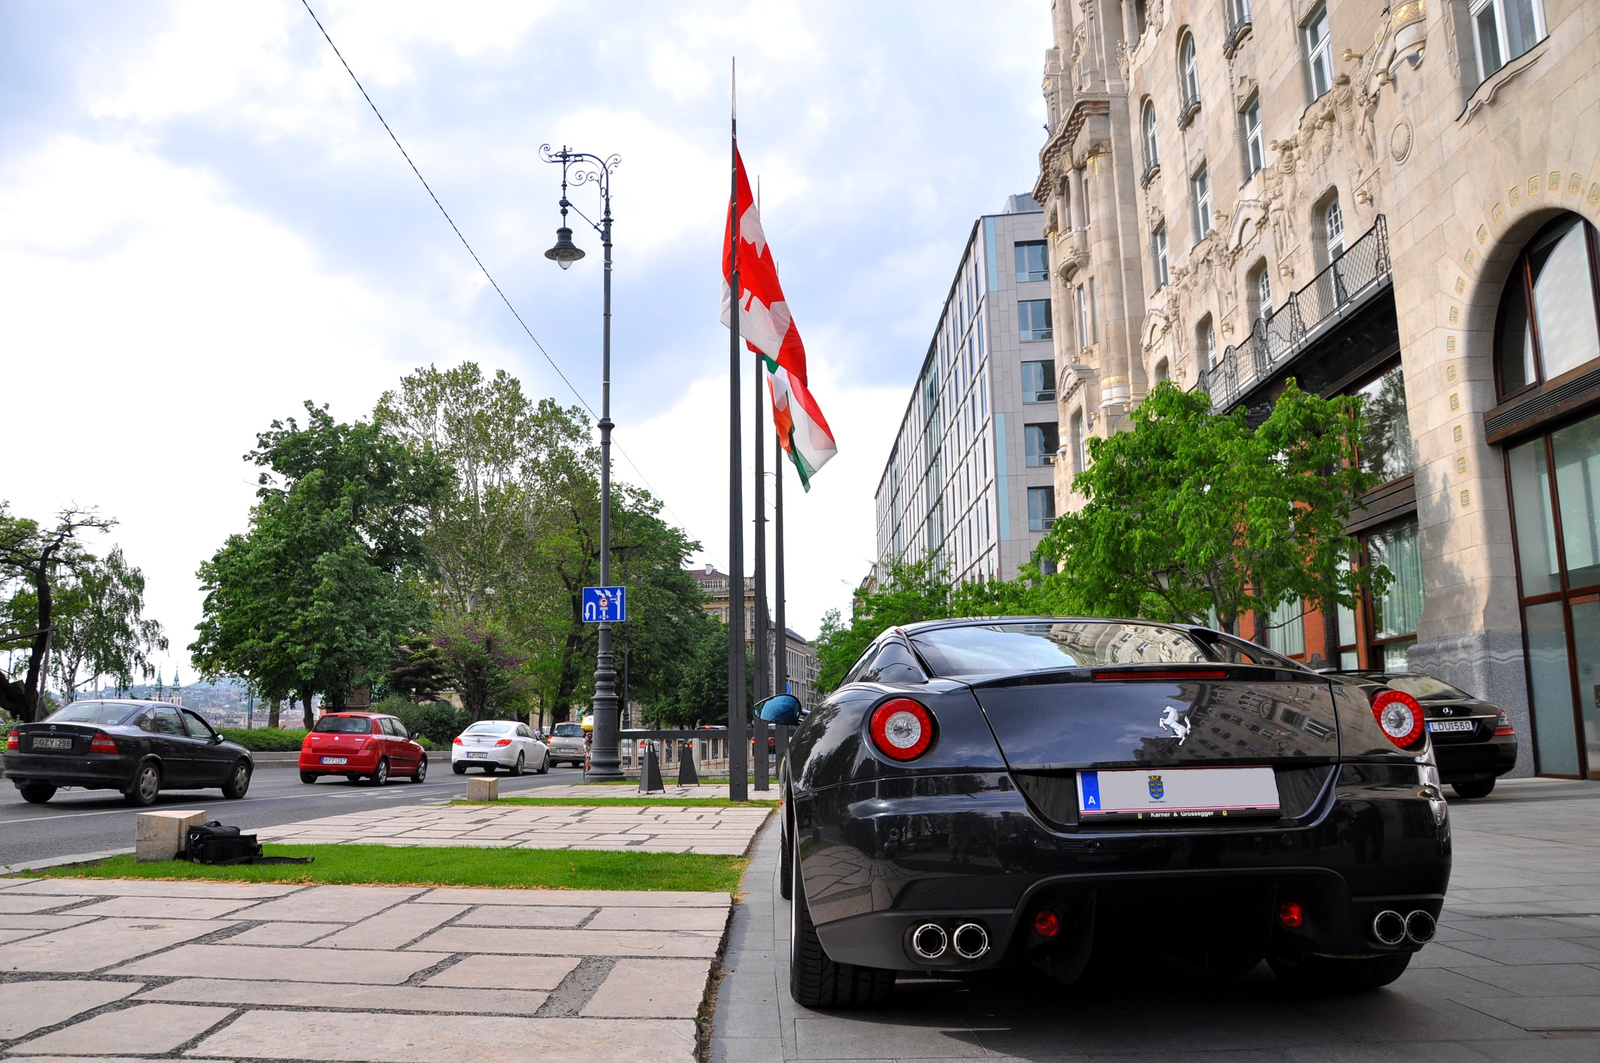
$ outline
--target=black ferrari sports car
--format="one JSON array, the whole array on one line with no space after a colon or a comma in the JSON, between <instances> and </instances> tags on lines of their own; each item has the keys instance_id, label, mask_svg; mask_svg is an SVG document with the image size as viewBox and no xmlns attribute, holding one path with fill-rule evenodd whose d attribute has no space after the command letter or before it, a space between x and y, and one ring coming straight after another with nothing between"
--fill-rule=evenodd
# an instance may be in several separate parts
<instances>
[{"instance_id":1,"label":"black ferrari sports car","mask_svg":"<svg viewBox=\"0 0 1600 1063\"><path fill-rule=\"evenodd\" d=\"M792 899L791 990L798 1003L814 1007L877 1005L890 995L897 972L971 972L1032 961L1063 982L1075 981L1091 961L1151 952L1190 954L1218 972L1241 973L1266 960L1282 980L1317 988L1353 991L1391 983L1434 932L1452 865L1449 823L1422 709L1410 694L1383 688L1368 701L1356 689L1223 633L1197 627L1099 619L1009 618L926 622L888 630L862 655L839 687L795 730L782 779L782 891ZM769 722L797 722L798 701L782 694L759 707Z\"/></svg>"},{"instance_id":2,"label":"black ferrari sports car","mask_svg":"<svg viewBox=\"0 0 1600 1063\"><path fill-rule=\"evenodd\" d=\"M1433 744L1442 783L1449 784L1459 797L1469 799L1486 797L1493 791L1497 778L1514 770L1518 754L1518 739L1505 711L1429 675L1415 672L1334 671L1325 673L1369 691L1387 687L1410 694L1421 703Z\"/></svg>"},{"instance_id":3,"label":"black ferrari sports car","mask_svg":"<svg viewBox=\"0 0 1600 1063\"><path fill-rule=\"evenodd\" d=\"M248 789L254 766L251 754L242 746L224 739L196 712L165 703L139 700L88 700L69 703L42 722L20 724L8 732L3 762L5 773L29 803L47 803L60 787L120 790L128 802L142 807L153 803L161 790L219 787L227 798L242 798Z\"/></svg>"}]
</instances>

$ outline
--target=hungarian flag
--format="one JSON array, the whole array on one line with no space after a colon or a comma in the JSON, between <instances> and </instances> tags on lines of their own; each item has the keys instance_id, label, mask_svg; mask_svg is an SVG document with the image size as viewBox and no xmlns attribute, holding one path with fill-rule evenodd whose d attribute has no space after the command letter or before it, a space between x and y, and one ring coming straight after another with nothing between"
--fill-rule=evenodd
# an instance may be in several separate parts
<instances>
[{"instance_id":1,"label":"hungarian flag","mask_svg":"<svg viewBox=\"0 0 1600 1063\"><path fill-rule=\"evenodd\" d=\"M737 261L740 283L739 333L750 349L761 357L771 397L774 423L781 444L793 462L803 487L809 491L809 480L838 450L823 414L808 388L804 347L783 294L771 250L766 241L742 159L735 150L737 199L730 214L723 252L724 288L722 322L731 327L731 249L737 232Z\"/></svg>"}]
</instances>

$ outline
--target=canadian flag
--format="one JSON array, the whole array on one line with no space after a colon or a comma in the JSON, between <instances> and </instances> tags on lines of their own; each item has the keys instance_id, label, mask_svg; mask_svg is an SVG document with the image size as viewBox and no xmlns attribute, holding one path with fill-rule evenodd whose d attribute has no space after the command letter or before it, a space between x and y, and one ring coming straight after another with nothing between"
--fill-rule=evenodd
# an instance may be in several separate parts
<instances>
[{"instance_id":1,"label":"canadian flag","mask_svg":"<svg viewBox=\"0 0 1600 1063\"><path fill-rule=\"evenodd\" d=\"M722 323L731 327L731 252L736 233L738 241L737 261L740 284L739 333L750 349L762 357L772 403L774 424L781 444L793 462L803 487L808 490L810 478L838 452L828 424L808 388L804 347L783 294L771 250L767 244L743 163L735 148L736 200L730 215L723 252L724 277Z\"/></svg>"}]
</instances>

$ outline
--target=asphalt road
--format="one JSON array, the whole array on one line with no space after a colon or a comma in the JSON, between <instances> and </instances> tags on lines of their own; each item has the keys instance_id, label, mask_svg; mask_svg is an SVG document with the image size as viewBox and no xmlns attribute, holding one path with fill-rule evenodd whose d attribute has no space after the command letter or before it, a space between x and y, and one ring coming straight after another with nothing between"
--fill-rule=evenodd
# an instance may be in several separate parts
<instances>
[{"instance_id":1,"label":"asphalt road","mask_svg":"<svg viewBox=\"0 0 1600 1063\"><path fill-rule=\"evenodd\" d=\"M309 785L301 782L294 768L262 767L255 772L247 796L235 802L223 798L219 790L162 792L153 809L204 810L213 818L248 829L363 810L379 806L443 801L464 797L467 777L452 774L446 761L431 761L428 781L418 786L406 779L392 779L383 787L328 778ZM61 856L132 849L136 812L117 792L63 789L46 805L28 804L9 780L0 780L0 865L12 865ZM561 766L542 776L531 774L515 778L499 772L501 795L506 796L533 791L547 785L579 782L583 776L577 768Z\"/></svg>"}]
</instances>

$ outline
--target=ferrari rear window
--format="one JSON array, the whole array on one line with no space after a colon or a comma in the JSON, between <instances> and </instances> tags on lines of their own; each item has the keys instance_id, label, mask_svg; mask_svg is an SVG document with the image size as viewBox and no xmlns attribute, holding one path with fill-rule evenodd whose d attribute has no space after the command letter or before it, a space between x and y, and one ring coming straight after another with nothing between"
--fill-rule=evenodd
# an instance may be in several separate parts
<instances>
[{"instance_id":1,"label":"ferrari rear window","mask_svg":"<svg viewBox=\"0 0 1600 1063\"><path fill-rule=\"evenodd\" d=\"M48 722L61 723L79 723L109 725L116 725L135 712L142 711L144 706L132 706L122 703L91 701L83 701L69 704L48 717Z\"/></svg>"},{"instance_id":2,"label":"ferrari rear window","mask_svg":"<svg viewBox=\"0 0 1600 1063\"><path fill-rule=\"evenodd\" d=\"M1041 671L1066 668L1123 665L1210 662L1210 658L1200 644L1181 630L1155 625L1110 621L1072 621L1056 623L1010 623L967 625L926 630L912 636L912 642L937 675L947 677Z\"/></svg>"},{"instance_id":3,"label":"ferrari rear window","mask_svg":"<svg viewBox=\"0 0 1600 1063\"><path fill-rule=\"evenodd\" d=\"M317 721L313 730L320 733L367 734L372 732L372 719L364 716L351 716L325 715Z\"/></svg>"}]
</instances>

